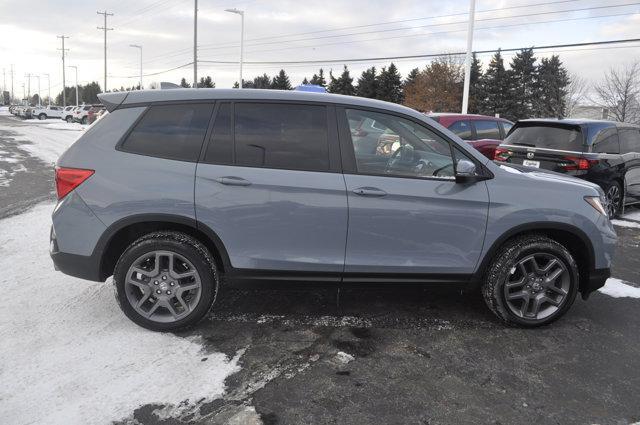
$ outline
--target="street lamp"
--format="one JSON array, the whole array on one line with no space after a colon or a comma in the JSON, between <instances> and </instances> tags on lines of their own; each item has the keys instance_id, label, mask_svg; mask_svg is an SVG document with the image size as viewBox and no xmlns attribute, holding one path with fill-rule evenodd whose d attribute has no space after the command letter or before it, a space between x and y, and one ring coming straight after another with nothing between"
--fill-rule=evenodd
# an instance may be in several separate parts
<instances>
[{"instance_id":1,"label":"street lamp","mask_svg":"<svg viewBox=\"0 0 640 425\"><path fill-rule=\"evenodd\" d=\"M130 44L130 47L137 48L140 50L140 80L139 84L140 86L140 90L142 90L142 78L143 74L142 67L142 45Z\"/></svg>"},{"instance_id":2,"label":"street lamp","mask_svg":"<svg viewBox=\"0 0 640 425\"><path fill-rule=\"evenodd\" d=\"M75 71L76 88L75 93L76 91L76 106L79 106L79 98L78 94L79 90L78 83L78 67L76 66L71 66L70 64L69 68L73 68Z\"/></svg>"},{"instance_id":3,"label":"street lamp","mask_svg":"<svg viewBox=\"0 0 640 425\"><path fill-rule=\"evenodd\" d=\"M50 87L50 75L47 73L45 73L44 76L46 76L48 84L48 105L50 108L51 104Z\"/></svg>"},{"instance_id":4,"label":"street lamp","mask_svg":"<svg viewBox=\"0 0 640 425\"><path fill-rule=\"evenodd\" d=\"M239 88L242 89L243 87L242 75L243 59L243 54L244 32L244 11L239 10L235 8L225 9L226 12L228 12L240 15L241 19L241 27L240 50L239 73Z\"/></svg>"}]
</instances>

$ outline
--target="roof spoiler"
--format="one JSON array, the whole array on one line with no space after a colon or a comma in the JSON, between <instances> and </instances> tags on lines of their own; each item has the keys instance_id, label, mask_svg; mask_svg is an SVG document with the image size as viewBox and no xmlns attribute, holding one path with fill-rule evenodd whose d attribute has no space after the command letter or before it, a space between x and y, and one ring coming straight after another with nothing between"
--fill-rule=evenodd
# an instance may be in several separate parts
<instances>
[{"instance_id":1,"label":"roof spoiler","mask_svg":"<svg viewBox=\"0 0 640 425\"><path fill-rule=\"evenodd\" d=\"M101 93L97 95L99 99L106 108L108 112L111 112L118 108L125 100L129 93L127 90L122 92Z\"/></svg>"}]
</instances>

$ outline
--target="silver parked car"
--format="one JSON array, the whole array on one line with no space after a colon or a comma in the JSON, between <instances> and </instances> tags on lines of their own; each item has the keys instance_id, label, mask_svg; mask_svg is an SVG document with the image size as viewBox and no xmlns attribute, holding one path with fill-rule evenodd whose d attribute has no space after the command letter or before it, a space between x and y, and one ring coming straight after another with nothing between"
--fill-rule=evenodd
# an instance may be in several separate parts
<instances>
[{"instance_id":1,"label":"silver parked car","mask_svg":"<svg viewBox=\"0 0 640 425\"><path fill-rule=\"evenodd\" d=\"M54 212L50 249L55 266L64 273L100 282L113 275L120 307L131 320L150 329L168 331L195 325L211 309L221 281L300 281L339 285L349 283L436 283L480 290L489 308L504 322L529 327L550 323L567 312L579 292L584 298L603 285L609 274L616 236L605 209L602 190L592 183L541 170L496 164L428 117L404 106L363 98L314 93L262 90L177 89L110 93L98 96L110 113L91 127L60 158L55 172L59 202Z\"/></svg>"}]
</instances>

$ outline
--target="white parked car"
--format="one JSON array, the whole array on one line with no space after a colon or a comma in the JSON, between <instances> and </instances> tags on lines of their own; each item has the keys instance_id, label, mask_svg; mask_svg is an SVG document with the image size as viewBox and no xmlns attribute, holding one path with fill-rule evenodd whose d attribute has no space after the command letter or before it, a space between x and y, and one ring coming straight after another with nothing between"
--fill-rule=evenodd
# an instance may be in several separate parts
<instances>
[{"instance_id":1,"label":"white parked car","mask_svg":"<svg viewBox=\"0 0 640 425\"><path fill-rule=\"evenodd\" d=\"M66 106L62 111L60 118L70 123L73 122L73 114L74 110L79 107L73 106Z\"/></svg>"},{"instance_id":2,"label":"white parked car","mask_svg":"<svg viewBox=\"0 0 640 425\"><path fill-rule=\"evenodd\" d=\"M63 113L63 108L56 106L50 106L46 107L42 106L39 107L37 106L32 109L32 117L37 118L41 120L45 120L49 118L61 118Z\"/></svg>"},{"instance_id":3,"label":"white parked car","mask_svg":"<svg viewBox=\"0 0 640 425\"><path fill-rule=\"evenodd\" d=\"M88 124L88 113L89 111L92 107L92 105L85 105L87 104L79 106L77 109L76 108L73 112L73 116L72 121L84 124Z\"/></svg>"}]
</instances>

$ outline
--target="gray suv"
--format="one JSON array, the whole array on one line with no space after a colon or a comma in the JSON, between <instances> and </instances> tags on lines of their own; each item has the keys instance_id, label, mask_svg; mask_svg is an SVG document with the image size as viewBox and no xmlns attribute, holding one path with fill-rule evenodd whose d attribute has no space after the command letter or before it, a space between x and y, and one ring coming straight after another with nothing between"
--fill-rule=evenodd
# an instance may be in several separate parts
<instances>
[{"instance_id":1,"label":"gray suv","mask_svg":"<svg viewBox=\"0 0 640 425\"><path fill-rule=\"evenodd\" d=\"M55 171L59 201L53 213L50 252L57 269L72 276L101 282L113 275L120 307L132 321L149 329L167 331L192 326L207 315L216 298L220 283L289 281L340 285L370 283L436 283L480 290L489 308L506 323L530 327L549 323L567 312L579 291L584 298L606 282L617 237L606 212L601 189L591 183L547 171L493 163L442 126L414 110L394 104L362 98L325 94L263 90L178 89L112 93L99 96L109 112L60 157Z\"/></svg>"}]
</instances>

